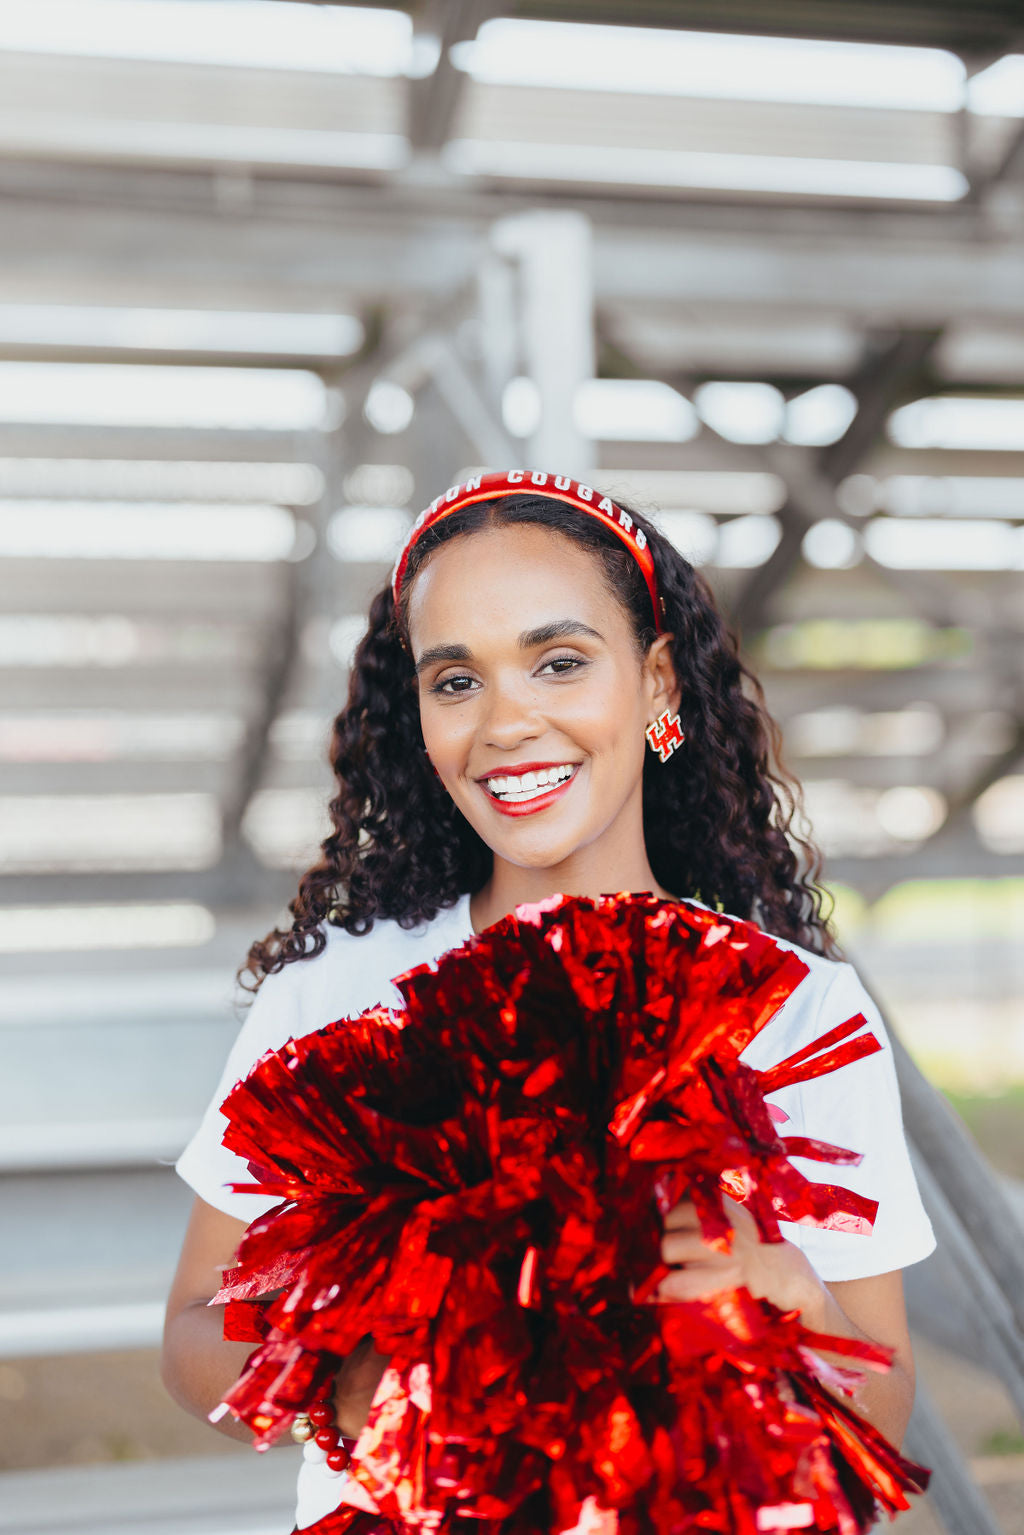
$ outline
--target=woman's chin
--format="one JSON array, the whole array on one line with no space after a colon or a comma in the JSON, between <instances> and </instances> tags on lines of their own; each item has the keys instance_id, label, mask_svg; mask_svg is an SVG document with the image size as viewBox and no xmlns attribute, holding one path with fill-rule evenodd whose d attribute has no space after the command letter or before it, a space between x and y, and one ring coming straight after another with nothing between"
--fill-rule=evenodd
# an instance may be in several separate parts
<instances>
[{"instance_id":1,"label":"woman's chin","mask_svg":"<svg viewBox=\"0 0 1024 1535\"><path fill-rule=\"evenodd\" d=\"M496 857L519 868L536 872L550 871L554 879L558 873L581 847L579 839L571 837L560 839L539 836L535 839L502 839L502 845L491 844Z\"/></svg>"}]
</instances>

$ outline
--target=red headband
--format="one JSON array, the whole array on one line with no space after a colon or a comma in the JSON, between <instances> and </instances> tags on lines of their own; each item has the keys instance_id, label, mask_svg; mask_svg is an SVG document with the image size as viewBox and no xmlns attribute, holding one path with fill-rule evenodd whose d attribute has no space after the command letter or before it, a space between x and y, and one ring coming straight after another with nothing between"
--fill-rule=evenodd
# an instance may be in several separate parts
<instances>
[{"instance_id":1,"label":"red headband","mask_svg":"<svg viewBox=\"0 0 1024 1535\"><path fill-rule=\"evenodd\" d=\"M463 484L451 487L418 515L402 547L392 574L392 588L396 607L410 553L422 532L451 513L473 503L515 494L530 494L534 489L546 497L564 502L595 518L616 535L631 552L641 569L651 598L656 632L662 633L663 602L657 591L654 563L645 533L627 512L588 485L560 475L518 469L473 476Z\"/></svg>"}]
</instances>

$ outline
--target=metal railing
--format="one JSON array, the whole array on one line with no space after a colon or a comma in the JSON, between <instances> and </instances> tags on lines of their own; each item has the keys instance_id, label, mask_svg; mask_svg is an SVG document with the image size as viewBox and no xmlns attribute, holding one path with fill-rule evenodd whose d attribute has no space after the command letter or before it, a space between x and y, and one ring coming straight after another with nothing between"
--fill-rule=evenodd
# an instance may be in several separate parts
<instances>
[{"instance_id":1,"label":"metal railing","mask_svg":"<svg viewBox=\"0 0 1024 1535\"><path fill-rule=\"evenodd\" d=\"M964 1124L940 1092L928 1082L910 1056L876 998L892 1043L902 1099L904 1126L921 1194L946 1262L944 1270L948 1304L969 1321L979 1363L1001 1381L1024 1426L1024 1226L1003 1185ZM925 1384L919 1380L904 1447L910 1456L931 1468L932 1476L927 1497L936 1516L949 1535L1003 1535L1002 1528Z\"/></svg>"}]
</instances>

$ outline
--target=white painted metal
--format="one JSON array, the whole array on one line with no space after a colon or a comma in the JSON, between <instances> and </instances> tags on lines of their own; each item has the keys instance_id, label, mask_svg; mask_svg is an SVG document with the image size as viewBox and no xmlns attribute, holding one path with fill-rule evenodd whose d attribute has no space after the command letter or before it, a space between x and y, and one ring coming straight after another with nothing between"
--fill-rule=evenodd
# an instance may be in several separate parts
<instances>
[{"instance_id":1,"label":"white painted metal","mask_svg":"<svg viewBox=\"0 0 1024 1535\"><path fill-rule=\"evenodd\" d=\"M573 408L577 388L594 374L594 330L591 228L586 216L574 211L535 211L499 221L491 234L496 251L514 263L518 273L523 372L536 384L540 405L540 425L528 444L532 466L579 477L589 475L595 462L594 445L578 427Z\"/></svg>"}]
</instances>

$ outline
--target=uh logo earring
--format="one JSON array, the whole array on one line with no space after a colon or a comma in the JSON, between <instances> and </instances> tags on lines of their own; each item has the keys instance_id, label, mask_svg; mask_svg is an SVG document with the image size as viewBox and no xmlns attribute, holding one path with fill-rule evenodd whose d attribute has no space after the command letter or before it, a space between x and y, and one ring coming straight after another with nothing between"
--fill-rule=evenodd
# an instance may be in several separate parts
<instances>
[{"instance_id":1,"label":"uh logo earring","mask_svg":"<svg viewBox=\"0 0 1024 1535\"><path fill-rule=\"evenodd\" d=\"M685 740L685 736L680 727L680 716L666 708L659 717L646 728L645 735L647 742L658 755L662 763L666 762L672 754Z\"/></svg>"}]
</instances>

